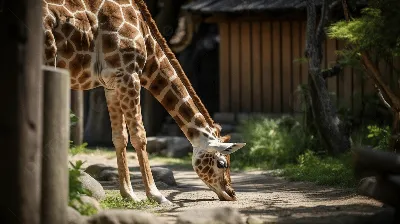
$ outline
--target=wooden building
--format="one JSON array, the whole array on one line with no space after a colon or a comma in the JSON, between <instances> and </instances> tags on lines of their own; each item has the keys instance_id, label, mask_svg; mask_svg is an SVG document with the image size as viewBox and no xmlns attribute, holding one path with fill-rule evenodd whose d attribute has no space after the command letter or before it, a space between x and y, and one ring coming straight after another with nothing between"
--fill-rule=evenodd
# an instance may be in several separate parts
<instances>
[{"instance_id":1,"label":"wooden building","mask_svg":"<svg viewBox=\"0 0 400 224\"><path fill-rule=\"evenodd\" d=\"M296 90L300 84L307 84L307 63L300 59L304 57L306 37L306 17L305 0L254 0L250 1L236 0L195 0L182 7L194 21L217 23L219 27L220 44L219 71L219 92L220 112L246 113L250 112L271 113L289 113L299 111L299 102ZM372 85L364 82L361 76L348 67L339 76L328 79L328 89L334 94L339 104L345 104L351 107L356 107L362 103L353 96L360 94L364 94L373 90ZM323 68L329 67L336 63L336 57L335 50L343 48L344 43L334 40L325 41L324 61Z\"/></svg>"}]
</instances>

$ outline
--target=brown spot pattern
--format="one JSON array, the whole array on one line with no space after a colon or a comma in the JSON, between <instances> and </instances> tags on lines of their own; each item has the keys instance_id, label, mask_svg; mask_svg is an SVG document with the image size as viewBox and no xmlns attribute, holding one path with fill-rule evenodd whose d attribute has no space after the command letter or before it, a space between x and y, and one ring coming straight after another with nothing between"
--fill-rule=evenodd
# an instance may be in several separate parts
<instances>
[{"instance_id":1,"label":"brown spot pattern","mask_svg":"<svg viewBox=\"0 0 400 224\"><path fill-rule=\"evenodd\" d=\"M138 34L139 36L139 33L135 28L130 25L129 26L126 22L121 28L119 31L119 34L124 37L131 39L134 39Z\"/></svg>"},{"instance_id":2,"label":"brown spot pattern","mask_svg":"<svg viewBox=\"0 0 400 224\"><path fill-rule=\"evenodd\" d=\"M84 71L78 78L78 82L81 83L83 83L89 79L90 79L91 75L88 71Z\"/></svg>"},{"instance_id":3,"label":"brown spot pattern","mask_svg":"<svg viewBox=\"0 0 400 224\"><path fill-rule=\"evenodd\" d=\"M83 0L85 4L87 9L92 12L97 12L97 9L98 11L101 3L101 1L85 0Z\"/></svg>"},{"instance_id":4,"label":"brown spot pattern","mask_svg":"<svg viewBox=\"0 0 400 224\"><path fill-rule=\"evenodd\" d=\"M106 61L107 65L108 66L112 68L116 68L121 67L121 62L120 55L117 53L114 54L103 59Z\"/></svg>"},{"instance_id":5,"label":"brown spot pattern","mask_svg":"<svg viewBox=\"0 0 400 224\"><path fill-rule=\"evenodd\" d=\"M176 106L179 101L179 100L175 95L172 90L168 90L163 99L161 102L165 109L169 111L174 110Z\"/></svg>"},{"instance_id":6,"label":"brown spot pattern","mask_svg":"<svg viewBox=\"0 0 400 224\"><path fill-rule=\"evenodd\" d=\"M150 87L149 89L153 95L158 96L161 92L168 84L169 81L165 78L159 75L160 76L156 76L156 77L150 85Z\"/></svg>"},{"instance_id":7,"label":"brown spot pattern","mask_svg":"<svg viewBox=\"0 0 400 224\"><path fill-rule=\"evenodd\" d=\"M84 10L84 5L83 5L81 0L67 0L69 1L65 1L65 7L71 11L72 12L80 11Z\"/></svg>"},{"instance_id":8,"label":"brown spot pattern","mask_svg":"<svg viewBox=\"0 0 400 224\"><path fill-rule=\"evenodd\" d=\"M103 5L98 14L100 29L110 31L117 31L119 26L123 23L123 17L121 13L119 5L115 3L108 1L106 1Z\"/></svg>"},{"instance_id":9,"label":"brown spot pattern","mask_svg":"<svg viewBox=\"0 0 400 224\"><path fill-rule=\"evenodd\" d=\"M69 23L63 23L61 30L67 38L68 37L70 36L70 35L74 29L73 25Z\"/></svg>"},{"instance_id":10,"label":"brown spot pattern","mask_svg":"<svg viewBox=\"0 0 400 224\"><path fill-rule=\"evenodd\" d=\"M109 53L114 51L117 50L118 46L118 36L115 34L105 34L102 36L103 52L104 53Z\"/></svg>"},{"instance_id":11,"label":"brown spot pattern","mask_svg":"<svg viewBox=\"0 0 400 224\"><path fill-rule=\"evenodd\" d=\"M192 99L190 99L186 102L185 102L180 106L179 111L180 115L187 121L185 122L190 122L193 117L197 111L196 110L192 101Z\"/></svg>"}]
</instances>

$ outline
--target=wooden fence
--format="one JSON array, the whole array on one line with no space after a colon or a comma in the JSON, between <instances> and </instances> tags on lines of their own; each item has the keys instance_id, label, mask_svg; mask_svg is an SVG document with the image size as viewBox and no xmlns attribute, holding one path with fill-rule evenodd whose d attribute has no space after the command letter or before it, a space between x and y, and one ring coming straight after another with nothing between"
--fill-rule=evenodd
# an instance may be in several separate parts
<instances>
[{"instance_id":1,"label":"wooden fence","mask_svg":"<svg viewBox=\"0 0 400 224\"><path fill-rule=\"evenodd\" d=\"M306 31L306 21L247 21L219 22L220 37L220 112L251 112L274 113L287 113L299 111L300 106L296 90L300 83L307 84L308 64L299 58L304 58ZM347 106L353 109L361 105L361 96L374 91L371 81L362 77L361 73L354 69L346 68L339 76L328 78L328 90L334 94L338 104ZM344 42L330 39L325 42L324 49L323 68L330 67L336 63L336 56L335 51L343 48ZM387 68L382 68L384 72L388 72ZM399 60L395 64L400 65Z\"/></svg>"}]
</instances>

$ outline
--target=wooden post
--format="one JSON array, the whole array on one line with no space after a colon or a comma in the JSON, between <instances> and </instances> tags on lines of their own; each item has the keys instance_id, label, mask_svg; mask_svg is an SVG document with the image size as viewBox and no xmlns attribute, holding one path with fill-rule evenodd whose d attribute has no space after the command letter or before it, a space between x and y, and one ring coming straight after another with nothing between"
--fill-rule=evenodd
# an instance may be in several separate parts
<instances>
[{"instance_id":1,"label":"wooden post","mask_svg":"<svg viewBox=\"0 0 400 224\"><path fill-rule=\"evenodd\" d=\"M69 123L70 83L70 79L68 71L63 69L57 69L50 67L43 67L44 75L44 94L43 115L44 119L43 126L43 146L42 169L42 224L67 224L68 191L68 174L68 154L70 130Z\"/></svg>"},{"instance_id":2,"label":"wooden post","mask_svg":"<svg viewBox=\"0 0 400 224\"><path fill-rule=\"evenodd\" d=\"M25 223L40 224L40 200L42 132L42 73L41 69L43 48L42 15L42 1L36 0L14 0L12 1L0 1L0 28L1 32L0 39L1 48L0 55L0 93L1 97L0 122L0 144L2 149L1 154L0 170L4 171L1 178L7 183L0 185L0 191L2 195L0 202L0 223L17 224Z\"/></svg>"},{"instance_id":3,"label":"wooden post","mask_svg":"<svg viewBox=\"0 0 400 224\"><path fill-rule=\"evenodd\" d=\"M72 127L71 132L71 141L72 139L74 145L81 145L83 142L83 133L84 129L83 127L84 121L83 123L84 116L83 95L83 91L73 90L71 90L71 109L72 111L78 119L77 123Z\"/></svg>"}]
</instances>

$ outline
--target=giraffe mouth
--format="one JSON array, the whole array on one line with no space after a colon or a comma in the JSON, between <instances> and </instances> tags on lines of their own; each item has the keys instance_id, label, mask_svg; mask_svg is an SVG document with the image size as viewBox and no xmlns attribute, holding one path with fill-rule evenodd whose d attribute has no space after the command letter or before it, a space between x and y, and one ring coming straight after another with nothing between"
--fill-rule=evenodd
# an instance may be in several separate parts
<instances>
[{"instance_id":1,"label":"giraffe mouth","mask_svg":"<svg viewBox=\"0 0 400 224\"><path fill-rule=\"evenodd\" d=\"M235 192L230 186L226 186L225 189L221 189L220 191L216 190L214 191L216 192L218 196L221 201L236 201L237 199Z\"/></svg>"}]
</instances>

